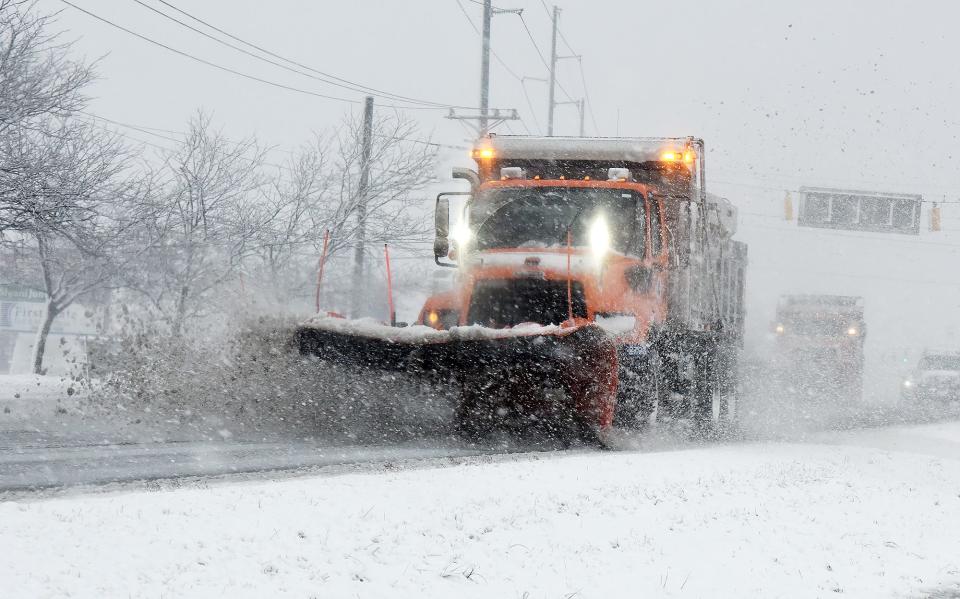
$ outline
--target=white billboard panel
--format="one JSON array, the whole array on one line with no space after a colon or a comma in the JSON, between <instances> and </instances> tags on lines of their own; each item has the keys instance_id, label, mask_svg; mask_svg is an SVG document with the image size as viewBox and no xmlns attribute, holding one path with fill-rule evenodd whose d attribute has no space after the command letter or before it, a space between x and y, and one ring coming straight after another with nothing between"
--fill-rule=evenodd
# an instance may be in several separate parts
<instances>
[{"instance_id":1,"label":"white billboard panel","mask_svg":"<svg viewBox=\"0 0 960 599\"><path fill-rule=\"evenodd\" d=\"M40 326L45 315L46 304L37 302L16 302L0 301L0 330L27 333L35 333ZM57 316L52 325L51 334L66 335L97 335L96 316L82 305L75 304L70 306Z\"/></svg>"},{"instance_id":2,"label":"white billboard panel","mask_svg":"<svg viewBox=\"0 0 960 599\"><path fill-rule=\"evenodd\" d=\"M802 187L798 225L809 227L909 234L918 236L919 230L922 199L921 195L860 191L837 189Z\"/></svg>"}]
</instances>

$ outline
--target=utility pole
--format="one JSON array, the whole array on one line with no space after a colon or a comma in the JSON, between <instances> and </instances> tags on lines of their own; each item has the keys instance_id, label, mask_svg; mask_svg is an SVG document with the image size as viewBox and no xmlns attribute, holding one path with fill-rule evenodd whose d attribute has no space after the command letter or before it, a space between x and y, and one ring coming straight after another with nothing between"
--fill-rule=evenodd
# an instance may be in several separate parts
<instances>
[{"instance_id":1,"label":"utility pole","mask_svg":"<svg viewBox=\"0 0 960 599\"><path fill-rule=\"evenodd\" d=\"M490 61L490 34L492 15L493 11L492 4L492 0L484 0L483 10L482 31L481 77L480 82L480 112L479 129L480 137L484 137L488 132L489 81Z\"/></svg>"},{"instance_id":2,"label":"utility pole","mask_svg":"<svg viewBox=\"0 0 960 599\"><path fill-rule=\"evenodd\" d=\"M361 310L361 297L363 297L365 226L367 215L367 204L369 191L370 163L372 140L373 112L373 97L368 95L365 99L360 164L360 179L358 189L357 224L358 230L354 261L352 295L352 317L358 317Z\"/></svg>"},{"instance_id":3,"label":"utility pole","mask_svg":"<svg viewBox=\"0 0 960 599\"><path fill-rule=\"evenodd\" d=\"M480 107L479 114L458 114L456 110L451 108L449 114L446 118L463 121L477 121L478 136L482 137L488 134L490 129L497 124L507 120L514 120L519 119L516 109L506 110L494 109L492 115L489 105L491 38L491 22L494 15L507 13L521 15L524 9L506 9L494 8L491 0L483 0L483 14L481 36L482 43L481 54L480 95Z\"/></svg>"},{"instance_id":4,"label":"utility pole","mask_svg":"<svg viewBox=\"0 0 960 599\"><path fill-rule=\"evenodd\" d=\"M581 110L580 137L584 137L583 112L583 101L575 101L564 91L569 101L565 102L560 102L556 101L556 90L557 84L556 69L558 61L564 59L583 59L580 55L570 55L558 56L557 51L557 40L559 33L559 19L560 9L554 5L553 10L551 48L549 83L548 115L547 124L547 136L554 136L554 119L556 106L560 104L577 104Z\"/></svg>"},{"instance_id":5,"label":"utility pole","mask_svg":"<svg viewBox=\"0 0 960 599\"><path fill-rule=\"evenodd\" d=\"M584 118L585 104L585 100L580 98L579 105L579 137L585 137L585 122Z\"/></svg>"},{"instance_id":6,"label":"utility pole","mask_svg":"<svg viewBox=\"0 0 960 599\"><path fill-rule=\"evenodd\" d=\"M549 84L548 116L547 135L553 137L555 100L556 73L557 55L557 43L559 12L559 8L555 5L553 9L552 28L551 49Z\"/></svg>"}]
</instances>

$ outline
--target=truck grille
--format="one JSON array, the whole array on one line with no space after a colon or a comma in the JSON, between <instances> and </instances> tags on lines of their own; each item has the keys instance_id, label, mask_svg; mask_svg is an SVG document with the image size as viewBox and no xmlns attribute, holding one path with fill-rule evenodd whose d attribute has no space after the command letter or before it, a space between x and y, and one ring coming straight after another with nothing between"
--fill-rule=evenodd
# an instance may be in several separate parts
<instances>
[{"instance_id":1,"label":"truck grille","mask_svg":"<svg viewBox=\"0 0 960 599\"><path fill-rule=\"evenodd\" d=\"M526 322L534 322L542 325L559 324L568 318L567 282L563 281L550 281L539 279L519 279L517 280L482 280L477 282L473 291L468 317L468 324L478 324L494 328L502 328ZM574 317L587 317L587 312L583 286L580 282L572 282L572 306Z\"/></svg>"}]
</instances>

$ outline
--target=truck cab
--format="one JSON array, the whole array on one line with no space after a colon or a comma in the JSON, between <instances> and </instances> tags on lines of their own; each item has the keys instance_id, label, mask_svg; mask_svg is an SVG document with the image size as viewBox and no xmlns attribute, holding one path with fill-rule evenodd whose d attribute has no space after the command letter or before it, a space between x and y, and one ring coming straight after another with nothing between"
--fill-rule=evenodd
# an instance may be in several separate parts
<instances>
[{"instance_id":1,"label":"truck cab","mask_svg":"<svg viewBox=\"0 0 960 599\"><path fill-rule=\"evenodd\" d=\"M698 155L691 139L649 140L603 140L491 137L480 140L472 153L478 169L461 177L472 183L455 225L450 229L447 193L438 198L436 255L438 264L458 267L458 284L453 292L429 299L420 315L419 323L444 329L455 321L458 326L481 325L500 329L530 323L553 325L586 321L618 326L634 341L644 339L651 324L667 319L667 278L670 263L667 192L687 194L696 180Z\"/></svg>"},{"instance_id":2,"label":"truck cab","mask_svg":"<svg viewBox=\"0 0 960 599\"><path fill-rule=\"evenodd\" d=\"M610 169L605 180L528 177L519 169L504 168L501 179L480 183L452 233L453 244L448 254L457 257L460 280L459 290L427 301L419 321L441 329L455 321L458 326L477 324L497 329L529 323L556 325L579 320L629 326L622 332L641 339L652 322L662 322L666 316L665 295L668 260L662 200L649 185L632 181L628 169Z\"/></svg>"}]
</instances>

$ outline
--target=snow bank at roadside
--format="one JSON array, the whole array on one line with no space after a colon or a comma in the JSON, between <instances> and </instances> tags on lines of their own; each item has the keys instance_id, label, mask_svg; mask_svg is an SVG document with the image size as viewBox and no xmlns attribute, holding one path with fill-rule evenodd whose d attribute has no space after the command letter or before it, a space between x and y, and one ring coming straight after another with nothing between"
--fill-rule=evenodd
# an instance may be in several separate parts
<instances>
[{"instance_id":1,"label":"snow bank at roadside","mask_svg":"<svg viewBox=\"0 0 960 599\"><path fill-rule=\"evenodd\" d=\"M904 597L960 579L960 454L919 454L827 445L756 444L661 453L542 454L490 463L480 458L459 466L269 482L0 504L0 585L12 596L69 596L512 597ZM960 437L960 424L953 424L953 445Z\"/></svg>"},{"instance_id":2,"label":"snow bank at roadside","mask_svg":"<svg viewBox=\"0 0 960 599\"><path fill-rule=\"evenodd\" d=\"M0 375L0 418L8 417L29 417L39 415L50 415L58 411L77 409L82 385L69 377L23 374L21 375Z\"/></svg>"}]
</instances>

